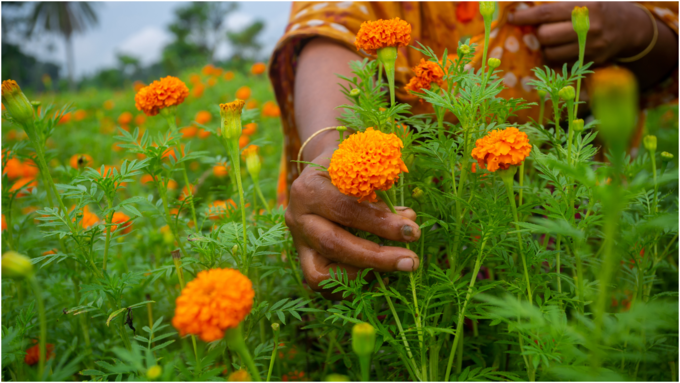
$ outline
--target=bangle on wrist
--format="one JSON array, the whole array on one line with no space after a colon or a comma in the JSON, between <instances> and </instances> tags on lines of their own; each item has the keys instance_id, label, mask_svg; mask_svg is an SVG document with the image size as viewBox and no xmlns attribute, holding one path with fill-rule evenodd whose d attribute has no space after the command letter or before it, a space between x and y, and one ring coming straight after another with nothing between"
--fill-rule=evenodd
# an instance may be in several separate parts
<instances>
[{"instance_id":1,"label":"bangle on wrist","mask_svg":"<svg viewBox=\"0 0 680 383\"><path fill-rule=\"evenodd\" d=\"M653 35L652 39L650 43L643 51L636 55L631 57L619 59L617 60L618 62L627 63L633 62L639 60L648 54L655 46L658 39L658 28L656 19L650 11L645 7L639 4L635 3L632 4L640 8L647 13L650 18L652 22L653 28Z\"/></svg>"},{"instance_id":2,"label":"bangle on wrist","mask_svg":"<svg viewBox=\"0 0 680 383\"><path fill-rule=\"evenodd\" d=\"M332 126L334 127L328 127L321 129L310 136L303 144L300 148L297 159L297 166L298 174L302 173L301 172L301 160L303 151L306 145L314 138L318 135L324 132L331 130L337 130L338 127Z\"/></svg>"}]
</instances>

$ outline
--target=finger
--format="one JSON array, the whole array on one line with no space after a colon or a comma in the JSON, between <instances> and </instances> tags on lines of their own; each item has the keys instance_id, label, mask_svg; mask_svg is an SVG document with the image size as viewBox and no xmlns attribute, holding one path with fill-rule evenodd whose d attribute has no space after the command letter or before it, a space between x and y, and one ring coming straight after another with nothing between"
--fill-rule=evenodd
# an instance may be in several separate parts
<instances>
[{"instance_id":1,"label":"finger","mask_svg":"<svg viewBox=\"0 0 680 383\"><path fill-rule=\"evenodd\" d=\"M312 290L320 292L329 298L338 298L331 295L332 290L324 290L323 286L319 286L321 282L330 278L330 271L331 267L335 271L339 268L347 272L349 279L354 280L357 276L360 269L349 265L334 262L320 255L319 253L305 245L298 245L297 247L301 266L305 280ZM373 278L373 273L368 273L365 279Z\"/></svg>"},{"instance_id":2,"label":"finger","mask_svg":"<svg viewBox=\"0 0 680 383\"><path fill-rule=\"evenodd\" d=\"M314 179L307 182L308 190L319 190L324 192L311 194L305 204L308 212L328 219L343 226L350 227L369 232L383 238L396 241L412 242L420 239L420 227L414 222L416 213L409 208L400 208L396 215L391 212L385 203L381 202L375 203L357 202L357 198L344 195L333 185L327 175L320 174Z\"/></svg>"},{"instance_id":3,"label":"finger","mask_svg":"<svg viewBox=\"0 0 680 383\"><path fill-rule=\"evenodd\" d=\"M572 3L563 3L553 3L537 6L511 12L508 16L508 22L517 25L531 25L557 22L569 20L571 19L571 12L574 6Z\"/></svg>"},{"instance_id":4,"label":"finger","mask_svg":"<svg viewBox=\"0 0 680 383\"><path fill-rule=\"evenodd\" d=\"M571 22L557 22L559 23L543 24L537 28L536 36L542 46L555 46L562 45L578 41L578 36L574 30Z\"/></svg>"},{"instance_id":5,"label":"finger","mask_svg":"<svg viewBox=\"0 0 680 383\"><path fill-rule=\"evenodd\" d=\"M571 44L562 45L554 47L549 47L544 49L544 53L545 59L549 62L555 63L574 62L578 59L578 51L579 47L578 43L569 43Z\"/></svg>"},{"instance_id":6,"label":"finger","mask_svg":"<svg viewBox=\"0 0 680 383\"><path fill-rule=\"evenodd\" d=\"M412 251L404 248L387 246L381 246L373 242L356 237L335 224L318 215L304 215L301 219L301 230L307 245L318 252L326 258L336 262L350 265L360 268L372 268L383 272L400 271L410 272L417 269L419 265L419 260L416 254Z\"/></svg>"}]
</instances>

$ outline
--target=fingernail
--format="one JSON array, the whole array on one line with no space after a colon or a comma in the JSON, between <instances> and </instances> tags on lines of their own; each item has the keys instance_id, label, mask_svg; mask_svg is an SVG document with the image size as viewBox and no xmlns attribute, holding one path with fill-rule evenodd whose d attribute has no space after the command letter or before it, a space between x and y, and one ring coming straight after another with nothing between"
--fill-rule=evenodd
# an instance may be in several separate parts
<instances>
[{"instance_id":1,"label":"fingernail","mask_svg":"<svg viewBox=\"0 0 680 383\"><path fill-rule=\"evenodd\" d=\"M410 258L404 258L400 260L399 260L397 264L397 270L400 271L409 272L413 271L414 265L414 261Z\"/></svg>"},{"instance_id":2,"label":"fingernail","mask_svg":"<svg viewBox=\"0 0 680 383\"><path fill-rule=\"evenodd\" d=\"M412 236L413 234L413 228L409 225L404 225L402 228L402 233L404 237L408 238Z\"/></svg>"}]
</instances>

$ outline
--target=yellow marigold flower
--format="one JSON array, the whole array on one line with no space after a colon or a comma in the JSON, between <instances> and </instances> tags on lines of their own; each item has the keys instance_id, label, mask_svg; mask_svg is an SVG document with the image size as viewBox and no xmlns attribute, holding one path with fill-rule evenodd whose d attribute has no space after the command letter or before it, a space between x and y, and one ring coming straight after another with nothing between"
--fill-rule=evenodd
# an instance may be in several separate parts
<instances>
[{"instance_id":1,"label":"yellow marigold flower","mask_svg":"<svg viewBox=\"0 0 680 383\"><path fill-rule=\"evenodd\" d=\"M530 154L532 146L529 142L528 136L513 126L503 130L494 130L484 137L476 141L476 145L471 154L473 158L477 160L480 167L485 168L491 172L494 172L499 169L507 169L512 165L518 165Z\"/></svg>"},{"instance_id":2,"label":"yellow marigold flower","mask_svg":"<svg viewBox=\"0 0 680 383\"><path fill-rule=\"evenodd\" d=\"M176 301L175 315L172 321L174 327L179 331L181 336L188 334L195 334L200 336L202 340L209 342L221 339L226 329L236 328L241 321L249 314L252 307L254 294L251 281L237 270L227 268L223 269L217 268L200 272L194 280L188 283Z\"/></svg>"},{"instance_id":3,"label":"yellow marigold flower","mask_svg":"<svg viewBox=\"0 0 680 383\"><path fill-rule=\"evenodd\" d=\"M332 183L344 194L359 198L359 202L366 200L373 202L377 202L376 190L386 191L398 180L400 172L409 172L401 157L402 141L395 134L386 134L369 127L366 131L351 135L341 143L339 147L333 154L328 170Z\"/></svg>"},{"instance_id":4,"label":"yellow marigold flower","mask_svg":"<svg viewBox=\"0 0 680 383\"><path fill-rule=\"evenodd\" d=\"M362 23L359 31L356 36L355 45L358 51L362 49L369 54L376 54L377 50L386 47L405 47L409 45L411 38L411 25L405 21L398 18L387 20L367 21Z\"/></svg>"},{"instance_id":5,"label":"yellow marigold flower","mask_svg":"<svg viewBox=\"0 0 680 383\"><path fill-rule=\"evenodd\" d=\"M427 61L421 58L420 64L413 68L415 76L411 78L409 82L405 87L406 90L412 92L422 92L422 89L430 90L432 82L441 88L444 84L443 78L444 76L444 72L437 63L431 61Z\"/></svg>"},{"instance_id":6,"label":"yellow marigold flower","mask_svg":"<svg viewBox=\"0 0 680 383\"><path fill-rule=\"evenodd\" d=\"M175 77L167 76L141 89L135 96L135 105L138 110L142 111L149 116L156 116L163 108L181 104L189 94L189 90L185 83Z\"/></svg>"}]
</instances>

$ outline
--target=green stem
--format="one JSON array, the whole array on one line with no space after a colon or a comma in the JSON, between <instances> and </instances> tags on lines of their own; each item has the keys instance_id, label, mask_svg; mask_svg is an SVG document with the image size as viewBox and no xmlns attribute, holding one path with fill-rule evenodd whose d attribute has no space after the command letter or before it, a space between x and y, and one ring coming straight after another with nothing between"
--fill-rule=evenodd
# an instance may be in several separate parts
<instances>
[{"instance_id":1,"label":"green stem","mask_svg":"<svg viewBox=\"0 0 680 383\"><path fill-rule=\"evenodd\" d=\"M279 331L274 331L274 347L272 351L268 372L267 376L266 381L269 382L271 377L272 372L277 353L278 345L278 341Z\"/></svg>"},{"instance_id":2,"label":"green stem","mask_svg":"<svg viewBox=\"0 0 680 383\"><path fill-rule=\"evenodd\" d=\"M397 214L391 199L388 195L386 191L378 190L374 191L380 199L384 202L386 203L390 210L393 214Z\"/></svg>"},{"instance_id":3,"label":"green stem","mask_svg":"<svg viewBox=\"0 0 680 383\"><path fill-rule=\"evenodd\" d=\"M361 356L359 357L361 372L361 377L362 381L366 382L369 381L370 371L370 356Z\"/></svg>"},{"instance_id":4,"label":"green stem","mask_svg":"<svg viewBox=\"0 0 680 383\"><path fill-rule=\"evenodd\" d=\"M586 33L578 33L579 51L579 68L583 67L585 47L586 43ZM581 81L580 76L577 80L577 85L574 105L573 106L573 112L574 116L578 116L578 106L580 93Z\"/></svg>"},{"instance_id":5,"label":"green stem","mask_svg":"<svg viewBox=\"0 0 680 383\"><path fill-rule=\"evenodd\" d=\"M44 380L44 373L46 357L46 341L47 333L45 309L42 293L39 283L34 274L29 279L34 292L35 298L37 302L39 318L40 328L39 351L40 351L39 360L38 380Z\"/></svg>"},{"instance_id":6,"label":"green stem","mask_svg":"<svg viewBox=\"0 0 680 383\"><path fill-rule=\"evenodd\" d=\"M545 97L540 97L539 102L540 107L539 110L539 121L538 119L539 126L543 126L544 113L545 107Z\"/></svg>"},{"instance_id":7,"label":"green stem","mask_svg":"<svg viewBox=\"0 0 680 383\"><path fill-rule=\"evenodd\" d=\"M225 142L229 154L234 168L234 172L237 183L238 190L242 215L243 235L243 252L244 274L247 276L249 264L247 256L247 234L246 211L244 193L241 176L239 153L239 147L238 140L230 140Z\"/></svg>"},{"instance_id":8,"label":"green stem","mask_svg":"<svg viewBox=\"0 0 680 383\"><path fill-rule=\"evenodd\" d=\"M657 173L655 151L651 150L653 151L650 151L650 156L652 164L653 176L654 187L654 191L653 210L652 208L653 213L657 213L658 205L658 192Z\"/></svg>"},{"instance_id":9,"label":"green stem","mask_svg":"<svg viewBox=\"0 0 680 383\"><path fill-rule=\"evenodd\" d=\"M574 163L572 157L572 144L574 132L573 125L574 117L574 113L572 107L573 101L567 101L568 119L568 130L569 130L567 142L567 159L570 165Z\"/></svg>"},{"instance_id":10,"label":"green stem","mask_svg":"<svg viewBox=\"0 0 680 383\"><path fill-rule=\"evenodd\" d=\"M107 229L103 259L103 264L102 271L106 272L108 254L110 242L112 231L112 227L108 226ZM111 225L113 217L114 212L112 209L112 204L111 200L107 198L108 205L108 209L111 211L106 220L107 225L110 225Z\"/></svg>"},{"instance_id":11,"label":"green stem","mask_svg":"<svg viewBox=\"0 0 680 383\"><path fill-rule=\"evenodd\" d=\"M554 119L555 131L556 139L560 144L561 140L561 130L559 122L560 122L559 107L559 97L553 96L552 95L551 99L553 107ZM559 155L559 150L558 152L558 157Z\"/></svg>"},{"instance_id":12,"label":"green stem","mask_svg":"<svg viewBox=\"0 0 680 383\"><path fill-rule=\"evenodd\" d=\"M254 180L254 185L256 192L266 209L267 213L271 215L271 209L260 188L258 180Z\"/></svg>"},{"instance_id":13,"label":"green stem","mask_svg":"<svg viewBox=\"0 0 680 383\"><path fill-rule=\"evenodd\" d=\"M193 188L189 181L185 162L181 162L184 180L187 188L188 198L189 198L191 211L194 224L194 229L198 231L199 230L193 197Z\"/></svg>"},{"instance_id":14,"label":"green stem","mask_svg":"<svg viewBox=\"0 0 680 383\"><path fill-rule=\"evenodd\" d=\"M259 372L256 367L244 340L241 327L241 323L239 326L232 329L228 329L225 333L225 338L230 349L234 350L241 356L247 367L250 373L255 379L255 381L262 381Z\"/></svg>"},{"instance_id":15,"label":"green stem","mask_svg":"<svg viewBox=\"0 0 680 383\"><path fill-rule=\"evenodd\" d=\"M519 208L521 208L523 199L523 191L524 175L524 171L525 161L523 161L520 166L519 169L519 189L518 196L519 200L518 202Z\"/></svg>"},{"instance_id":16,"label":"green stem","mask_svg":"<svg viewBox=\"0 0 680 383\"><path fill-rule=\"evenodd\" d=\"M501 177L505 184L507 189L507 193L513 214L515 222L515 227L517 232L519 251L522 260L524 271L525 278L527 285L527 291L529 302L532 304L533 301L529 276L526 260L523 250L521 234L519 231L519 227L518 223L519 221L518 216L517 209L514 197L513 184L513 176L511 172L505 171L501 173Z\"/></svg>"},{"instance_id":17,"label":"green stem","mask_svg":"<svg viewBox=\"0 0 680 383\"><path fill-rule=\"evenodd\" d=\"M175 224L175 222L172 218L170 214L169 206L168 201L166 187L159 182L157 184L157 188L161 197L165 213L166 219L167 224L170 229L173 236L178 245L183 256L188 257L188 255L186 252L178 234L178 229Z\"/></svg>"}]
</instances>

